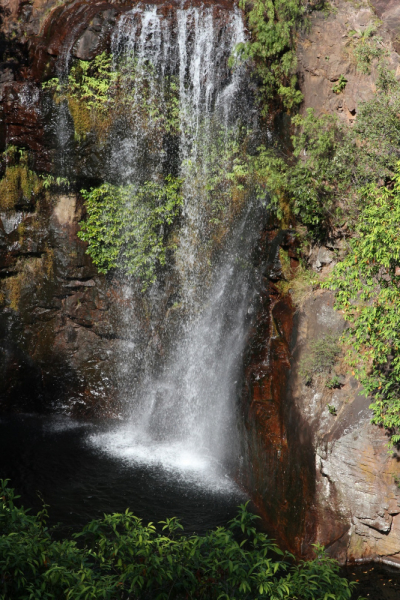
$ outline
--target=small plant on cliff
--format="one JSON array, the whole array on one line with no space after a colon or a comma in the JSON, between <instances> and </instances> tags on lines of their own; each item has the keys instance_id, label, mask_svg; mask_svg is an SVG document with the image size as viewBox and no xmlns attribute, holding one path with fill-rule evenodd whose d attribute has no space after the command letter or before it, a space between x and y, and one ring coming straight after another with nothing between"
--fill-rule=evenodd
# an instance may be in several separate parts
<instances>
[{"instance_id":1,"label":"small plant on cliff","mask_svg":"<svg viewBox=\"0 0 400 600\"><path fill-rule=\"evenodd\" d=\"M345 77L341 74L338 81L337 82L332 88L332 91L337 94L340 94L346 87L347 81Z\"/></svg>"},{"instance_id":2,"label":"small plant on cliff","mask_svg":"<svg viewBox=\"0 0 400 600\"><path fill-rule=\"evenodd\" d=\"M336 375L334 375L331 379L327 381L326 386L329 389L339 389L343 386L342 385L338 376Z\"/></svg>"},{"instance_id":3,"label":"small plant on cliff","mask_svg":"<svg viewBox=\"0 0 400 600\"><path fill-rule=\"evenodd\" d=\"M235 50L236 58L240 60L253 60L255 67L254 72L260 83L260 91L261 99L266 105L264 109L266 114L271 101L277 94L281 99L284 107L290 110L301 103L303 96L297 88L296 67L296 56L294 48L295 40L295 30L302 20L304 12L304 7L301 0L256 0L250 3L246 0L240 0L240 7L244 10L249 9L246 14L251 37L249 41L239 44Z\"/></svg>"},{"instance_id":4,"label":"small plant on cliff","mask_svg":"<svg viewBox=\"0 0 400 600\"><path fill-rule=\"evenodd\" d=\"M392 443L400 442L400 238L400 162L395 178L385 186L379 187L373 184L365 188L362 196L363 208L355 228L354 236L349 243L349 252L343 261L337 264L330 278L322 285L336 291L336 308L342 311L345 318L351 325L343 334L348 344L347 360L363 386L365 394L375 399L371 406L374 413L373 422L384 426L391 434Z\"/></svg>"},{"instance_id":5,"label":"small plant on cliff","mask_svg":"<svg viewBox=\"0 0 400 600\"><path fill-rule=\"evenodd\" d=\"M179 213L183 201L180 192L182 180L168 176L163 185L152 182L147 182L139 187L132 185L118 187L107 183L89 191L82 190L88 214L87 219L80 223L81 229L77 236L88 243L87 252L102 274L113 268L120 268L128 274L140 278L145 288L155 281L157 267L165 265L167 249L167 232Z\"/></svg>"},{"instance_id":6,"label":"small plant on cliff","mask_svg":"<svg viewBox=\"0 0 400 600\"><path fill-rule=\"evenodd\" d=\"M400 477L394 474L393 475L393 479L396 486L400 489Z\"/></svg>"},{"instance_id":7,"label":"small plant on cliff","mask_svg":"<svg viewBox=\"0 0 400 600\"><path fill-rule=\"evenodd\" d=\"M292 301L296 308L300 308L304 302L311 294L315 286L317 286L319 281L319 275L307 268L302 259L300 259L295 269L291 267L290 260L287 251L280 249L279 253L284 279L276 283L277 287L282 294L286 294L290 293Z\"/></svg>"},{"instance_id":8,"label":"small plant on cliff","mask_svg":"<svg viewBox=\"0 0 400 600\"><path fill-rule=\"evenodd\" d=\"M307 353L300 363L300 375L304 378L306 385L310 385L316 375L326 375L330 374L334 366L341 351L339 344L339 336L332 333L324 336L321 339L310 342Z\"/></svg>"},{"instance_id":9,"label":"small plant on cliff","mask_svg":"<svg viewBox=\"0 0 400 600\"><path fill-rule=\"evenodd\" d=\"M364 31L358 31L352 30L348 33L351 40L351 49L354 55L358 69L362 74L370 74L372 64L375 59L382 59L387 53L383 45L382 38L376 35L376 33L379 28L380 22L370 22Z\"/></svg>"},{"instance_id":10,"label":"small plant on cliff","mask_svg":"<svg viewBox=\"0 0 400 600\"><path fill-rule=\"evenodd\" d=\"M349 600L355 585L340 576L337 562L328 557L321 546L315 546L315 559L295 564L292 555L283 553L273 541L255 529L256 517L247 511L247 505L240 505L237 517L226 527L220 527L201 536L184 534L178 519L171 518L159 524L159 531L153 524L145 525L127 509L125 513L104 515L103 519L93 521L71 539L53 541L50 530L46 527L47 507L34 516L18 505L18 497L7 485L7 481L0 480L0 600L33 600L46 599L91 600L103 598L109 600L159 600L196 598L207 600L227 599L250 600L261 598L268 600Z\"/></svg>"}]
</instances>

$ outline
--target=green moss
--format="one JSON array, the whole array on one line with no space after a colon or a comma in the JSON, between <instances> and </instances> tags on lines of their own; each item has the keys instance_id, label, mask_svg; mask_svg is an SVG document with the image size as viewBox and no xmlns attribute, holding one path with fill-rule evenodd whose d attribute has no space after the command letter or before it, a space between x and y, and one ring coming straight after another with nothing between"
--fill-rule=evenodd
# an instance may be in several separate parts
<instances>
[{"instance_id":1,"label":"green moss","mask_svg":"<svg viewBox=\"0 0 400 600\"><path fill-rule=\"evenodd\" d=\"M100 142L104 141L116 118L122 115L134 129L140 121L142 131L151 130L152 136L148 141L158 147L166 134L175 134L179 128L179 105L177 84L173 77L165 77L163 82L160 81L151 63L139 65L136 59L124 57L114 66L112 55L104 52L90 61L76 60L72 67L66 83L56 78L43 84L43 89L51 91L56 102L67 102L74 123L75 135L78 142L83 141L90 132L94 132Z\"/></svg>"},{"instance_id":2,"label":"green moss","mask_svg":"<svg viewBox=\"0 0 400 600\"><path fill-rule=\"evenodd\" d=\"M6 289L10 308L16 312L19 310L19 307L21 296L23 280L23 275L19 273L16 275L7 279L6 282Z\"/></svg>"},{"instance_id":3,"label":"green moss","mask_svg":"<svg viewBox=\"0 0 400 600\"><path fill-rule=\"evenodd\" d=\"M11 146L2 154L2 159L5 164L5 170L4 175L0 181L0 209L5 210L10 210L14 209L16 205L30 203L42 190L42 182L40 177L28 167L28 153L24 150Z\"/></svg>"}]
</instances>

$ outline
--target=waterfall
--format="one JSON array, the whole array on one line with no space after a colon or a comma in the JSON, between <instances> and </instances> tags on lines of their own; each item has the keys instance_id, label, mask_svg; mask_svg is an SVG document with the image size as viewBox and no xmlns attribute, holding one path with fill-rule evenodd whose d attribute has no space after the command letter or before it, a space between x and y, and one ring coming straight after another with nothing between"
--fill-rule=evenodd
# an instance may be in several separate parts
<instances>
[{"instance_id":1,"label":"waterfall","mask_svg":"<svg viewBox=\"0 0 400 600\"><path fill-rule=\"evenodd\" d=\"M183 180L184 203L174 266L174 279L181 317L178 334L168 347L168 355L155 367L150 356L142 360L142 377L133 377L133 364L138 360L135 341L138 328L137 308L125 311L123 328L130 333L130 340L121 347L119 377L127 411L124 424L112 432L93 435L90 442L105 451L131 461L164 468L216 482L225 489L227 466L238 454L236 418L236 398L247 331L250 323L250 306L257 276L250 260L257 240L262 219L256 202L250 198L228 222L222 248L209 252L210 193L206 183L216 163L221 170L228 167L224 164L244 125L249 132L257 130L257 112L247 92L247 71L245 65L230 70L228 61L236 45L246 39L241 13L236 8L196 7L161 10L159 6L138 5L120 18L112 39L112 48L115 69L134 68L136 82L146 80L150 71L153 77L146 86L146 100L163 111L166 80L175 82L179 104L179 147L172 150L157 144L157 118L144 121L143 112L132 107L131 118L135 127L120 125L110 146L108 172L109 179L132 183L149 178L158 179L168 163ZM138 84L130 91L133 107L144 103ZM149 302L156 304L160 291L155 284L148 294ZM143 167L143 153L152 148L150 160ZM126 299L132 298L132 286L125 281Z\"/></svg>"}]
</instances>

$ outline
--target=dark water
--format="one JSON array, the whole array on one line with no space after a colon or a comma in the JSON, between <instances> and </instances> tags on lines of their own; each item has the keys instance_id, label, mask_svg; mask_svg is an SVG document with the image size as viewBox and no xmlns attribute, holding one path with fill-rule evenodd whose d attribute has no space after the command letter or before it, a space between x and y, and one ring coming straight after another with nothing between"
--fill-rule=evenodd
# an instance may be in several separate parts
<instances>
[{"instance_id":1,"label":"dark water","mask_svg":"<svg viewBox=\"0 0 400 600\"><path fill-rule=\"evenodd\" d=\"M353 596L354 599L361 597L371 600L400 600L400 571L394 568L378 564L368 564L355 567L349 567L344 570L344 574L349 580L358 582L356 591Z\"/></svg>"},{"instance_id":2,"label":"dark water","mask_svg":"<svg viewBox=\"0 0 400 600\"><path fill-rule=\"evenodd\" d=\"M141 465L108 455L87 441L92 434L106 433L115 425L100 422L82 423L73 421L63 417L43 417L23 415L0 419L0 478L9 478L11 486L16 489L24 506L38 511L41 507L40 494L49 506L50 521L48 525L62 524L58 535L66 535L81 528L91 519L101 518L104 513L121 512L129 507L136 515L147 521L156 522L172 516L179 517L187 532L203 533L209 529L226 524L236 513L236 506L246 499L237 488L226 489L210 488L209 481L201 482L198 477L195 483L180 473L167 472L157 465ZM400 600L400 571L379 565L364 565L345 569L344 574L351 580L359 582L354 598L361 596L369 600Z\"/></svg>"},{"instance_id":3,"label":"dark water","mask_svg":"<svg viewBox=\"0 0 400 600\"><path fill-rule=\"evenodd\" d=\"M108 423L78 423L62 417L52 418L25 415L0 419L0 478L9 478L11 487L16 489L25 507L40 509L41 503L38 491L49 506L50 525L60 522L64 525L63 531L79 529L92 519L101 518L104 513L122 512L127 508L146 521L156 522L174 516L180 518L187 532L202 533L209 529L222 525L235 516L237 505L245 500L240 491L234 488L228 492L201 486L201 480L195 485L179 473L167 473L159 466L137 465L108 455L87 443L90 434L106 431L112 426Z\"/></svg>"}]
</instances>

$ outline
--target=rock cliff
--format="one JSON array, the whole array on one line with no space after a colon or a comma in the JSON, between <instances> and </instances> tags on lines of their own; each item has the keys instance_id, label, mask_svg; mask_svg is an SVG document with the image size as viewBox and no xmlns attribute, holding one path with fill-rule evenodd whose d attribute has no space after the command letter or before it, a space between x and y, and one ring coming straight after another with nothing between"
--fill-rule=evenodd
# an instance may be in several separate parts
<instances>
[{"instance_id":1,"label":"rock cliff","mask_svg":"<svg viewBox=\"0 0 400 600\"><path fill-rule=\"evenodd\" d=\"M310 523L316 540L322 542L341 561L373 558L397 562L383 557L400 555L399 519L400 515L399 460L396 452L388 451L388 438L383 430L371 424L370 400L363 395L359 385L346 368L343 372L343 386L331 390L314 385L306 386L299 372L302 357L310 349L310 341L332 332L341 332L345 325L340 315L333 310L333 299L330 293L319 291L307 300L296 316L295 335L293 339L293 369L290 384L290 395L312 432L316 464L316 485L314 499L310 507ZM354 5L345 1L332 3L333 9L329 15L314 14L310 34L303 35L299 43L299 59L301 82L305 97L304 109L310 106L318 110L334 113L351 124L357 117L358 105L373 95L377 75L376 66L372 65L369 73L360 73L354 65L354 48L368 26L375 22L390 69L400 78L400 61L398 39L400 32L399 8L396 2L374 0L369 3ZM316 249L310 260L315 270L322 272L331 268L335 261L333 243L330 248ZM342 94L332 94L332 87L342 73L348 81ZM327 408L328 404L337 410L332 415Z\"/></svg>"},{"instance_id":2,"label":"rock cliff","mask_svg":"<svg viewBox=\"0 0 400 600\"><path fill-rule=\"evenodd\" d=\"M400 467L398 452L388 451L388 437L382 429L371 424L370 398L364 396L359 385L346 366L338 364L339 382L333 389L326 388L326 380L316 377L308 382L301 369L316 341L340 334L346 326L343 317L333 310L333 295L319 290L308 294L300 305L291 310L289 299L274 300L274 281L279 270L279 247L276 248L266 273L268 305L267 318L259 313L265 329L258 328L250 345L246 384L243 397L246 408L244 453L248 486L252 490L270 530L287 541L289 547L301 555L312 542L321 542L341 563L374 559L400 565L400 491L399 487ZM300 34L297 47L299 81L304 97L301 112L313 107L317 114L335 114L350 126L355 121L359 104L373 97L377 76L376 61L363 74L357 67L354 50L366 29L373 23L378 27L379 43L388 60L389 68L400 78L399 34L400 27L398 3L383 0L355 3L337 0L330 3L326 11L311 11L309 30ZM334 266L343 245L343 232L335 231L329 246L312 246L307 259L313 270L323 276ZM334 88L342 75L347 82L341 93L335 93Z\"/></svg>"}]
</instances>

